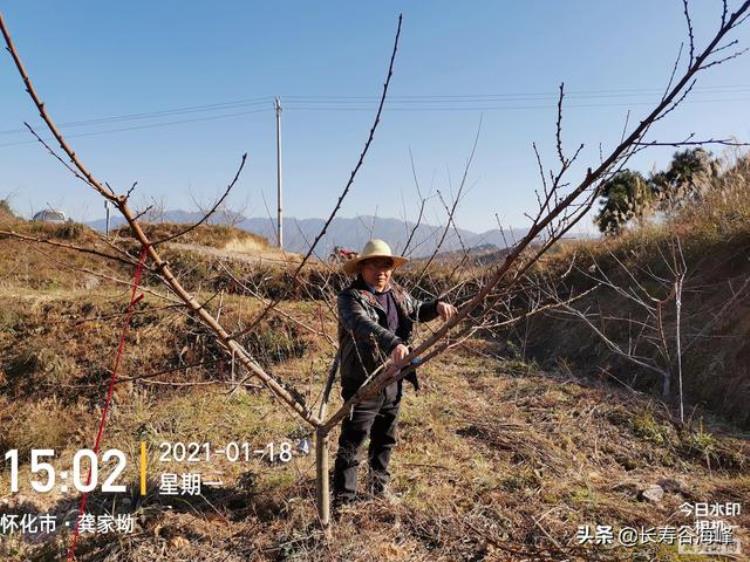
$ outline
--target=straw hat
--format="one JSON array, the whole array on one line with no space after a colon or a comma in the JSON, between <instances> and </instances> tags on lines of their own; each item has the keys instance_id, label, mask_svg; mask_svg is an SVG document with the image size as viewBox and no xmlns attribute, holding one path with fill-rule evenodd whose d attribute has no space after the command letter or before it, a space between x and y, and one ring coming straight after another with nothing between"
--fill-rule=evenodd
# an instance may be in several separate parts
<instances>
[{"instance_id":1,"label":"straw hat","mask_svg":"<svg viewBox=\"0 0 750 562\"><path fill-rule=\"evenodd\" d=\"M367 242L362 250L357 257L346 261L342 267L343 271L349 275L353 275L357 272L359 263L367 259L383 257L393 259L394 268L399 267L410 260L401 256L397 256L393 255L390 247L385 241L378 239L372 239Z\"/></svg>"}]
</instances>

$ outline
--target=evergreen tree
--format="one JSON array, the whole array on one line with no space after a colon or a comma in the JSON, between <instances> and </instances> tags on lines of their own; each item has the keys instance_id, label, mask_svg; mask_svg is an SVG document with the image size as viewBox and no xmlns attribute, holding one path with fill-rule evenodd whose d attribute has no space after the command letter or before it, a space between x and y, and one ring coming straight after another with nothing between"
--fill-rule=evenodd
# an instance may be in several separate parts
<instances>
[{"instance_id":1,"label":"evergreen tree","mask_svg":"<svg viewBox=\"0 0 750 562\"><path fill-rule=\"evenodd\" d=\"M606 235L618 235L628 222L634 218L641 219L646 212L653 198L653 189L651 183L638 172L625 169L617 173L603 185L601 206L595 220L600 231Z\"/></svg>"}]
</instances>

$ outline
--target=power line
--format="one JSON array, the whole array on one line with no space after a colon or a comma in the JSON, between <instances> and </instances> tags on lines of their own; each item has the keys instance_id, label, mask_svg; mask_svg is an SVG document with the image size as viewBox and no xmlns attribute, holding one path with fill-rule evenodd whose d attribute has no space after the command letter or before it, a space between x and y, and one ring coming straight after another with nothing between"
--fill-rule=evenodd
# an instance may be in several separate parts
<instances>
[{"instance_id":1,"label":"power line","mask_svg":"<svg viewBox=\"0 0 750 562\"><path fill-rule=\"evenodd\" d=\"M120 121L138 120L193 113L237 108L251 106L255 106L272 102L273 98L269 96L266 97L216 103L155 111L129 114L96 118L74 121L63 122L58 125L62 127L76 127L101 124ZM27 133L27 128L18 128L16 129L0 130L0 134L8 134Z\"/></svg>"},{"instance_id":2,"label":"power line","mask_svg":"<svg viewBox=\"0 0 750 562\"><path fill-rule=\"evenodd\" d=\"M423 107L409 106L405 107L389 105L385 109L389 111L404 111L408 112L427 111L488 111L517 110L548 109L558 107L554 104L514 106L490 106L486 105L464 106L435 105ZM305 111L372 111L372 105L363 105L356 107L349 106L343 107L339 105L317 106L311 106L303 104L295 105L294 101L289 101L287 109ZM565 104L563 109L580 108L622 107L645 106L654 106L653 102L638 102L600 103L578 104ZM731 98L700 100L685 100L684 104L703 103L721 103L750 100L750 97L741 97L739 98Z\"/></svg>"},{"instance_id":3,"label":"power line","mask_svg":"<svg viewBox=\"0 0 750 562\"><path fill-rule=\"evenodd\" d=\"M445 101L452 101L458 103L466 103L482 101L518 101L541 100L557 100L560 92L548 92L546 93L487 94L443 95L419 95L389 96L388 100L392 102L407 103L425 103ZM616 90L565 91L565 97L569 99L574 98L578 99L601 98L635 97L649 95L661 95L664 90L654 89L620 89ZM353 103L360 103L368 101L377 101L379 97L369 96L298 96L290 95L283 97L296 102L323 103L330 102ZM750 85L735 85L733 86L717 86L692 89L694 93L743 93L750 92Z\"/></svg>"},{"instance_id":4,"label":"power line","mask_svg":"<svg viewBox=\"0 0 750 562\"><path fill-rule=\"evenodd\" d=\"M266 109L257 109L248 111L238 112L208 117L181 120L137 126L82 133L66 134L66 138L73 138L95 136L105 134L136 130L156 128L181 124L208 121L269 111ZM35 140L31 140L0 144L0 148L26 144L33 144L39 141ZM54 141L52 137L43 139L46 141Z\"/></svg>"},{"instance_id":5,"label":"power line","mask_svg":"<svg viewBox=\"0 0 750 562\"><path fill-rule=\"evenodd\" d=\"M442 96L435 96L418 101L416 96L409 98L409 103L396 97L386 102L384 110L404 112L511 111L546 109L558 107L556 103L525 105L487 105L491 103L501 103L505 100L494 99L468 100L461 105L456 105L457 100L441 100ZM217 103L176 109L148 112L68 122L60 127L88 126L193 113L240 107L253 107L267 103L272 97ZM287 103L287 109L294 111L325 111L329 112L352 111L372 111L372 105L363 100L376 100L369 97L330 97L326 100L320 95L313 104L309 97L292 97ZM273 111L273 106L269 104L268 108L261 108L209 116L79 133L67 134L69 138L85 137L129 131L158 128L190 123L203 122ZM567 103L564 109L651 106L654 102L638 101L618 102L584 103ZM684 104L709 103L722 103L740 101L749 101L748 97L685 100ZM734 93L740 93L750 89L743 86L725 86L704 89L713 93L731 93L718 91L735 88ZM0 144L0 148L35 143L34 139ZM0 135L27 131L25 129L0 131ZM530 101L547 101L543 99L531 99ZM353 99L361 100L344 102Z\"/></svg>"},{"instance_id":6,"label":"power line","mask_svg":"<svg viewBox=\"0 0 750 562\"><path fill-rule=\"evenodd\" d=\"M83 127L125 121L133 121L203 112L207 112L268 104L269 108L273 105L273 96L260 97L183 107L63 122L59 124L62 128ZM386 105L432 105L449 101L460 104L499 102L510 102L557 100L558 93L553 92L528 92L522 93L443 95L413 95L391 96L386 100ZM644 88L630 88L625 89L591 90L572 90L566 93L567 99L611 98L640 96L654 94L661 94L661 90ZM367 96L334 96L330 95L310 96L283 96L295 104L361 104L370 101L378 101L379 97ZM750 92L750 85L736 85L710 86L693 89L693 93L743 93ZM26 128L0 130L0 135L8 135L26 133Z\"/></svg>"}]
</instances>

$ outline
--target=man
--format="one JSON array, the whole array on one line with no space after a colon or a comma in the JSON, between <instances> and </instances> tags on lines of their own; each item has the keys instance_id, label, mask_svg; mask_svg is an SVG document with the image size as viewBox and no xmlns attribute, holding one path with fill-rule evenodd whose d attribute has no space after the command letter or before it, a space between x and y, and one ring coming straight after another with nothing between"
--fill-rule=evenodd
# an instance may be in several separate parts
<instances>
[{"instance_id":1,"label":"man","mask_svg":"<svg viewBox=\"0 0 750 562\"><path fill-rule=\"evenodd\" d=\"M338 295L340 369L342 389L341 394L345 401L351 397L376 368L390 357L394 361L401 361L409 352L408 344L415 322L426 322L440 316L445 322L456 313L456 308L448 303L437 300L423 302L413 297L400 286L391 280L393 270L407 262L406 258L393 255L387 243L381 240L374 239L367 242L358 256L344 263L343 271L357 278ZM343 419L333 478L334 506L338 507L355 499L357 490L358 451L365 439L370 436L368 455L372 494L390 500L394 499L387 489L389 478L388 465L392 450L396 442L396 428L402 391L402 379L387 386L377 396L363 401L353 407L349 417ZM415 370L411 369L406 378L418 389Z\"/></svg>"}]
</instances>

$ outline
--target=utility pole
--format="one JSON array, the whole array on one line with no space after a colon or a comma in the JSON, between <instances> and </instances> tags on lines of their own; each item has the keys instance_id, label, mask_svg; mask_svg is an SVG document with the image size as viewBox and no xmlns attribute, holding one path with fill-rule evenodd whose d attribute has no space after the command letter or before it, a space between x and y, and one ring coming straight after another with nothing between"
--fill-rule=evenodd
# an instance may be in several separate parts
<instances>
[{"instance_id":1,"label":"utility pole","mask_svg":"<svg viewBox=\"0 0 750 562\"><path fill-rule=\"evenodd\" d=\"M107 238L109 237L110 227L110 210L109 201L105 199L104 203L106 216L106 222L105 233Z\"/></svg>"},{"instance_id":2,"label":"utility pole","mask_svg":"<svg viewBox=\"0 0 750 562\"><path fill-rule=\"evenodd\" d=\"M282 222L283 218L282 211L282 166L281 143L281 115L282 109L279 97L275 97L276 128L276 142L277 164L277 238L279 248L283 248L283 231Z\"/></svg>"}]
</instances>

